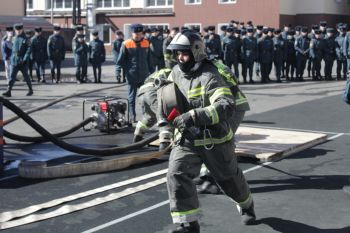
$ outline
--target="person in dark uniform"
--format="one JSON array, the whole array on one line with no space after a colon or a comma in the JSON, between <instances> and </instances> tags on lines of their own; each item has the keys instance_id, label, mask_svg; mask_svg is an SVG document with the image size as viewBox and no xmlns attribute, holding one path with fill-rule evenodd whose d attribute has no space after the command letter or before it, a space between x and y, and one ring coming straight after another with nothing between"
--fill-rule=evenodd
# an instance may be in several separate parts
<instances>
[{"instance_id":1,"label":"person in dark uniform","mask_svg":"<svg viewBox=\"0 0 350 233\"><path fill-rule=\"evenodd\" d=\"M93 39L89 44L89 61L91 64L93 68L94 80L95 83L102 83L101 79L102 67L102 63L105 62L106 58L106 54L105 50L104 43L101 39L100 41L98 34L100 33L96 30L92 32Z\"/></svg>"},{"instance_id":2,"label":"person in dark uniform","mask_svg":"<svg viewBox=\"0 0 350 233\"><path fill-rule=\"evenodd\" d=\"M257 25L255 34L254 36L257 40L258 42L259 40L262 36L263 25ZM255 69L256 75L256 76L260 77L260 63L256 61Z\"/></svg>"},{"instance_id":3,"label":"person in dark uniform","mask_svg":"<svg viewBox=\"0 0 350 233\"><path fill-rule=\"evenodd\" d=\"M285 40L287 40L288 34L291 29L291 24L284 24L284 28L282 33L281 34L282 38Z\"/></svg>"},{"instance_id":4,"label":"person in dark uniform","mask_svg":"<svg viewBox=\"0 0 350 233\"><path fill-rule=\"evenodd\" d=\"M83 83L87 81L87 74L88 60L89 48L85 41L85 35L83 34L79 34L77 40L77 42L75 46L74 55L74 60L76 68L76 79L78 84Z\"/></svg>"},{"instance_id":5,"label":"person in dark uniform","mask_svg":"<svg viewBox=\"0 0 350 233\"><path fill-rule=\"evenodd\" d=\"M42 81L44 83L46 82L45 75L45 66L48 59L47 50L47 42L46 38L42 36L42 28L40 27L36 27L35 30L35 34L33 38L31 40L31 47L32 57L35 65L36 73L38 80L38 82Z\"/></svg>"},{"instance_id":6,"label":"person in dark uniform","mask_svg":"<svg viewBox=\"0 0 350 233\"><path fill-rule=\"evenodd\" d=\"M337 65L337 80L339 80L342 78L341 75L343 69L343 80L346 80L347 66L347 61L346 57L344 53L344 47L343 49L346 34L347 26L343 24L341 24L338 29L339 33L335 40L336 42L337 48L336 46Z\"/></svg>"},{"instance_id":7,"label":"person in dark uniform","mask_svg":"<svg viewBox=\"0 0 350 233\"><path fill-rule=\"evenodd\" d=\"M121 67L117 65L117 61L119 56L121 47L124 40L124 36L123 32L118 30L118 31L115 32L116 38L113 42L112 46L113 60L115 64L115 69L116 79L118 83L121 83L121 80L122 78L120 74L122 73ZM125 82L125 78L123 74L123 82Z\"/></svg>"},{"instance_id":8,"label":"person in dark uniform","mask_svg":"<svg viewBox=\"0 0 350 233\"><path fill-rule=\"evenodd\" d=\"M220 28L220 30L223 32L220 34L220 38L222 42L225 37L226 37L227 29L228 28L227 25L222 25Z\"/></svg>"},{"instance_id":9,"label":"person in dark uniform","mask_svg":"<svg viewBox=\"0 0 350 233\"><path fill-rule=\"evenodd\" d=\"M296 58L297 61L296 70L297 81L303 81L303 74L306 67L306 63L309 56L310 44L310 39L308 36L308 29L307 27L303 27L301 31L301 36L298 37L295 42Z\"/></svg>"},{"instance_id":10,"label":"person in dark uniform","mask_svg":"<svg viewBox=\"0 0 350 233\"><path fill-rule=\"evenodd\" d=\"M30 42L23 31L23 24L14 24L15 33L15 37L13 39L13 44L11 58L11 69L10 82L9 80L7 91L2 94L2 95L7 97L11 97L11 92L14 85L16 81L16 76L20 70L27 84L29 90L27 96L33 95L32 84L28 72L28 63L31 52Z\"/></svg>"},{"instance_id":11,"label":"person in dark uniform","mask_svg":"<svg viewBox=\"0 0 350 233\"><path fill-rule=\"evenodd\" d=\"M174 56L171 51L167 49L168 46L172 40L179 31L179 27L173 27L170 32L169 36L163 41L163 52L165 63L165 67L172 69L171 68L176 65L176 61L174 57Z\"/></svg>"},{"instance_id":12,"label":"person in dark uniform","mask_svg":"<svg viewBox=\"0 0 350 233\"><path fill-rule=\"evenodd\" d=\"M3 36L1 42L1 48L2 58L4 62L5 68L5 74L7 81L7 85L10 81L11 71L11 58L13 43L12 41L13 37L13 28L12 26L8 26L7 28L6 26L6 35Z\"/></svg>"},{"instance_id":13,"label":"person in dark uniform","mask_svg":"<svg viewBox=\"0 0 350 233\"><path fill-rule=\"evenodd\" d=\"M280 29L276 29L274 32L275 37L273 38L274 50L274 54L273 56L274 60L275 70L277 81L277 82L281 82L282 69L283 63L286 59L286 57L287 49L285 41L282 36L281 34L281 30Z\"/></svg>"},{"instance_id":14,"label":"person in dark uniform","mask_svg":"<svg viewBox=\"0 0 350 233\"><path fill-rule=\"evenodd\" d=\"M84 27L82 25L78 25L74 28L76 29L76 33L72 40L72 53L74 54L76 46L77 42L78 44L78 39L79 35L83 35L84 33Z\"/></svg>"},{"instance_id":15,"label":"person in dark uniform","mask_svg":"<svg viewBox=\"0 0 350 233\"><path fill-rule=\"evenodd\" d=\"M288 34L286 42L287 51L286 60L286 80L289 81L289 80L294 81L294 74L296 66L296 53L294 45L295 44L295 40L294 35L295 37L295 33L294 29L291 29Z\"/></svg>"},{"instance_id":16,"label":"person in dark uniform","mask_svg":"<svg viewBox=\"0 0 350 233\"><path fill-rule=\"evenodd\" d=\"M311 57L310 55L307 63L308 78L312 76L313 80L315 77L311 75L315 73L314 72L310 72L313 70L312 65L314 64ZM318 30L319 28L319 26L317 25L312 25L312 29L310 33L309 32L308 36L310 39L310 41L315 38L315 30Z\"/></svg>"},{"instance_id":17,"label":"person in dark uniform","mask_svg":"<svg viewBox=\"0 0 350 233\"><path fill-rule=\"evenodd\" d=\"M295 41L299 36L300 38L301 34L302 26L296 26L295 29L295 36L294 34Z\"/></svg>"},{"instance_id":18,"label":"person in dark uniform","mask_svg":"<svg viewBox=\"0 0 350 233\"><path fill-rule=\"evenodd\" d=\"M215 26L209 26L208 29L208 37L204 38L204 43L206 48L206 52L208 56L210 59L217 58L221 58L222 53L222 49L220 37L219 35L215 33Z\"/></svg>"},{"instance_id":19,"label":"person in dark uniform","mask_svg":"<svg viewBox=\"0 0 350 233\"><path fill-rule=\"evenodd\" d=\"M33 76L34 62L33 58L32 54L31 54L28 61L28 70L29 76L31 80L31 82L35 82L35 79L34 81ZM32 30L26 30L25 33L26 36L29 41L29 45L31 46L31 41L33 37L33 33L34 34Z\"/></svg>"},{"instance_id":20,"label":"person in dark uniform","mask_svg":"<svg viewBox=\"0 0 350 233\"><path fill-rule=\"evenodd\" d=\"M146 78L149 76L152 64L152 59L150 49L149 41L144 38L143 31L143 25L138 24L131 25L132 34L131 38L123 42L121 49L120 54L117 61L117 65L122 67L125 72L128 85L128 91L129 111L130 115L136 124L136 116L135 101L137 94L137 89L142 86Z\"/></svg>"},{"instance_id":21,"label":"person in dark uniform","mask_svg":"<svg viewBox=\"0 0 350 233\"><path fill-rule=\"evenodd\" d=\"M49 61L50 59L51 73L52 81L56 78L56 83L60 83L61 67L61 63L65 58L65 44L64 39L60 34L60 27L58 26L54 26L54 34L49 37L47 45L47 50ZM57 76L55 77L55 69L57 69Z\"/></svg>"},{"instance_id":22,"label":"person in dark uniform","mask_svg":"<svg viewBox=\"0 0 350 233\"><path fill-rule=\"evenodd\" d=\"M321 31L322 38L325 39L327 36L327 29L326 31L327 27L327 21L320 21L320 26L319 28Z\"/></svg>"},{"instance_id":23,"label":"person in dark uniform","mask_svg":"<svg viewBox=\"0 0 350 233\"><path fill-rule=\"evenodd\" d=\"M269 31L267 28L263 29L263 35L258 41L258 56L259 54L258 60L260 64L261 72L261 82L266 84L269 80L269 73L270 67L273 61L273 51L274 49L273 42L270 36L268 36Z\"/></svg>"},{"instance_id":24,"label":"person in dark uniform","mask_svg":"<svg viewBox=\"0 0 350 233\"><path fill-rule=\"evenodd\" d=\"M315 32L315 38L311 39L310 46L310 56L312 63L313 61L312 70L312 79L315 80L320 80L322 79L321 74L321 62L324 56L324 41L322 38L322 32L318 29L316 29Z\"/></svg>"},{"instance_id":25,"label":"person in dark uniform","mask_svg":"<svg viewBox=\"0 0 350 233\"><path fill-rule=\"evenodd\" d=\"M336 58L336 47L337 45L335 39L335 35L334 37L335 32L334 28L327 28L327 35L325 39L324 57L325 65L324 71L325 75L325 80L332 80L332 70L334 62L334 61Z\"/></svg>"},{"instance_id":26,"label":"person in dark uniform","mask_svg":"<svg viewBox=\"0 0 350 233\"><path fill-rule=\"evenodd\" d=\"M350 71L350 32L349 30L346 34L345 39L344 37L343 49L343 53L347 60L347 71Z\"/></svg>"},{"instance_id":27,"label":"person in dark uniform","mask_svg":"<svg viewBox=\"0 0 350 233\"><path fill-rule=\"evenodd\" d=\"M239 58L241 51L241 41L239 37L240 31L239 29L234 29L230 27L230 28L227 29L227 36L224 38L223 43L224 62L231 70L232 68L232 64L234 68L234 73L237 79L239 79L239 71L238 67L239 63ZM234 30L234 34L233 36L233 32Z\"/></svg>"},{"instance_id":28,"label":"person in dark uniform","mask_svg":"<svg viewBox=\"0 0 350 233\"><path fill-rule=\"evenodd\" d=\"M157 71L163 69L165 66L164 58L163 53L163 39L159 32L159 29L154 27L155 28L151 28L151 37L149 38L150 44L150 49L151 51L153 64L151 72L152 73L157 70Z\"/></svg>"},{"instance_id":29,"label":"person in dark uniform","mask_svg":"<svg viewBox=\"0 0 350 233\"><path fill-rule=\"evenodd\" d=\"M247 72L248 70L249 72L249 81L250 83L254 83L253 79L253 75L254 63L257 59L258 55L258 48L257 39L254 37L253 32L254 34L254 30L252 27L248 27L247 30L247 36L243 39L242 44L242 61L243 59L242 73L244 82L246 82Z\"/></svg>"}]
</instances>

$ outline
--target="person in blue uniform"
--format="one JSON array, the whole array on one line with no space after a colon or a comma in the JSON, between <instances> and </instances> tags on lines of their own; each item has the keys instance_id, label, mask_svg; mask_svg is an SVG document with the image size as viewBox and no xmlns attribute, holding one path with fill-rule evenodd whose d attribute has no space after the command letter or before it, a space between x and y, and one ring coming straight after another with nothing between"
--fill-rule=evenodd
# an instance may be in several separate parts
<instances>
[{"instance_id":1,"label":"person in blue uniform","mask_svg":"<svg viewBox=\"0 0 350 233\"><path fill-rule=\"evenodd\" d=\"M105 50L104 43L103 41L99 39L98 32L97 30L96 30L92 32L93 41L92 39L89 44L89 62L91 63L93 70L94 78L94 82L97 83L101 83L102 63L105 62L106 58L106 54Z\"/></svg>"},{"instance_id":2,"label":"person in blue uniform","mask_svg":"<svg viewBox=\"0 0 350 233\"><path fill-rule=\"evenodd\" d=\"M51 72L52 82L55 78L56 82L56 83L60 83L61 69L61 64L62 62L65 58L65 43L64 39L60 34L60 26L54 26L54 34L49 37L47 45L47 50L48 56L50 63L51 68ZM57 70L57 73L55 73L55 70Z\"/></svg>"}]
</instances>

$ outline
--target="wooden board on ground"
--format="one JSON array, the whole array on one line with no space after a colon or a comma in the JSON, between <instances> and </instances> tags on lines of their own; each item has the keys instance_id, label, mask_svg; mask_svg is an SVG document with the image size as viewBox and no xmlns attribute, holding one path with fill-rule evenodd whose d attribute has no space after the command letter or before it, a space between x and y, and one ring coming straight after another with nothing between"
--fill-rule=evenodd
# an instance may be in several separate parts
<instances>
[{"instance_id":1,"label":"wooden board on ground","mask_svg":"<svg viewBox=\"0 0 350 233\"><path fill-rule=\"evenodd\" d=\"M235 136L236 144L236 152L237 156L253 158L263 161L270 161L290 155L312 147L327 140L327 135L325 134L296 131L291 131L275 129L270 129L254 127L239 127ZM154 146L159 146L159 142L158 140L150 144Z\"/></svg>"}]
</instances>

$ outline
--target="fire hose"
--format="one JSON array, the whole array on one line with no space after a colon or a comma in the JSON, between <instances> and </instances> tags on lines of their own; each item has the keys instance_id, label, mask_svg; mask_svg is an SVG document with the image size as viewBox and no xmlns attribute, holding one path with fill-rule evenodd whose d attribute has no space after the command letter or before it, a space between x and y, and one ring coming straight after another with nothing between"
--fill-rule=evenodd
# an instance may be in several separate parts
<instances>
[{"instance_id":1,"label":"fire hose","mask_svg":"<svg viewBox=\"0 0 350 233\"><path fill-rule=\"evenodd\" d=\"M19 166L19 176L27 178L50 178L63 177L95 173L103 172L121 169L137 164L143 163L153 159L160 158L169 150L170 146L162 151L150 153L141 153L137 155L119 158L86 163L68 164L47 167L45 162L28 162L24 161ZM0 97L0 101L4 104L3 105L15 113L18 117L22 119L35 130L44 137L56 145L66 150L79 154L99 156L104 156L115 155L140 148L154 141L158 138L158 133L155 134L139 142L128 145L117 147L97 149L84 148L72 145L58 138L50 133L39 124L32 118L14 104L8 100Z\"/></svg>"},{"instance_id":2,"label":"fire hose","mask_svg":"<svg viewBox=\"0 0 350 233\"><path fill-rule=\"evenodd\" d=\"M41 136L32 137L28 136L24 136L12 133L8 131L4 130L3 129L4 136L13 140L23 142L40 143L44 142L49 141L49 139L45 137ZM92 119L94 118L91 117L87 118L83 121L75 125L69 129L58 133L52 134L53 136L57 137L57 138L66 136L74 132L88 124L94 120Z\"/></svg>"}]
</instances>

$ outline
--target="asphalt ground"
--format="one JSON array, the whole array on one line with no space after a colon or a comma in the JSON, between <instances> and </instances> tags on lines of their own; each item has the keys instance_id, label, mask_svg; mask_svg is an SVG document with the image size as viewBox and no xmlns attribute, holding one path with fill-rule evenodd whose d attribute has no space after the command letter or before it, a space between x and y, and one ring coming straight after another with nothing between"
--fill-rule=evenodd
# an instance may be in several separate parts
<instances>
[{"instance_id":1,"label":"asphalt ground","mask_svg":"<svg viewBox=\"0 0 350 233\"><path fill-rule=\"evenodd\" d=\"M231 200L222 195L199 195L204 217L201 220L201 232L236 232L333 233L350 232L350 198L342 190L342 186L350 184L350 161L348 155L350 127L346 122L350 107L339 99L345 82L315 82L271 84L263 85L242 85L242 88L249 98L252 110L248 112L243 124L257 127L280 128L310 131L320 131L329 135L328 141L278 161L260 166L257 161L240 159L239 165L245 174L252 191L255 202L258 220L256 226L241 226L239 215ZM169 211L168 198L165 183L111 202L87 209L47 220L5 230L2 232L59 232L119 232L138 233L167 232L172 226ZM137 177L167 168L167 162L152 161L146 164L132 167L121 171L49 180L28 180L17 176L16 162L11 164L0 177L0 212L21 208ZM98 86L94 84L77 85L69 81L59 85L34 85L35 95L31 97L24 97L26 88L20 81L11 100L26 110L72 92L88 90L103 86L114 85L112 71L114 67L106 67L105 83ZM81 105L84 98L118 94L125 95L127 87L123 86L114 90L106 91L85 97L73 98L32 116L52 132L65 129L81 120ZM79 160L83 158L47 143L40 145L30 145L6 140L5 158L10 160L31 159L66 161ZM79 131L65 138L70 142L78 145L95 147L110 146L117 144L128 144L132 137L130 133L108 136L96 131L87 132ZM162 178L162 175L151 179L72 202L81 203L99 197ZM20 134L33 135L33 131L21 121L17 121L4 128ZM72 72L72 68L65 68L64 72L68 75ZM5 110L5 120L13 114ZM146 147L143 151L155 150ZM3 88L5 82L0 81Z\"/></svg>"}]
</instances>

